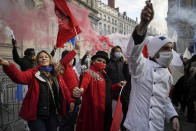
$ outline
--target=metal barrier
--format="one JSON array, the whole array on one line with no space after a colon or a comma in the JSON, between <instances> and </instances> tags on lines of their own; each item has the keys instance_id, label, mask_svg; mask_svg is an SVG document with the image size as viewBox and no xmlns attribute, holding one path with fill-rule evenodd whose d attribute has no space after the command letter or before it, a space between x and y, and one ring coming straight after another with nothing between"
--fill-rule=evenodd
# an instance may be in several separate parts
<instances>
[{"instance_id":1,"label":"metal barrier","mask_svg":"<svg viewBox=\"0 0 196 131\"><path fill-rule=\"evenodd\" d=\"M21 105L21 102L15 99L15 93L17 86L18 85L13 82L0 70L0 130L7 131L14 131L15 126L15 122L16 122L21 119L18 117L18 113Z\"/></svg>"}]
</instances>

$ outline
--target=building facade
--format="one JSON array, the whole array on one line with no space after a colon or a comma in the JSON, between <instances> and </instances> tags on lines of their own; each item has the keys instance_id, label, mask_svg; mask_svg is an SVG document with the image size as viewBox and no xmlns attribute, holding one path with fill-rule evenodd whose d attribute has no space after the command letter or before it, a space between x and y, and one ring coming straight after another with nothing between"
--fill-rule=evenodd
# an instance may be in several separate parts
<instances>
[{"instance_id":1,"label":"building facade","mask_svg":"<svg viewBox=\"0 0 196 131\"><path fill-rule=\"evenodd\" d=\"M122 13L119 12L119 8L115 8L115 0L110 0L108 1L109 5L104 4L101 0L66 0L69 2L73 2L80 7L83 8L87 9L89 13L89 20L93 29L97 32L102 35L108 35L113 33L128 34L132 33L132 32L135 27L137 23L138 22L131 19L131 18L127 17L126 12ZM42 43L40 44L39 40L33 39L35 40L28 41L24 40L20 41L18 41L18 48L21 58L23 55L23 53L26 48L35 48L36 52L36 53L44 49L49 51L50 52L53 48L57 41L53 40L46 42L46 44ZM7 58L12 59L12 54L11 52L12 48L11 41L10 39L5 41L1 41L0 50L1 48L0 56ZM36 8L42 8L44 5L44 0L21 0L27 7L31 9ZM46 35L47 33L49 37L50 36L56 37L58 29L58 26L56 22L52 21L51 21L48 27L48 29L46 29ZM77 57L81 58L86 51L87 49L82 46L83 42L79 43L78 53ZM63 49L59 49L58 48L56 57L58 61L61 53ZM71 44L66 44L64 49L70 50L73 48ZM40 30L39 29L39 25L35 25L35 32ZM16 1L17 3L17 0L13 0L11 1ZM51 1L53 0L48 0Z\"/></svg>"},{"instance_id":2,"label":"building facade","mask_svg":"<svg viewBox=\"0 0 196 131\"><path fill-rule=\"evenodd\" d=\"M172 37L175 31L176 31L177 35L176 48L179 53L184 53L185 49L191 44L193 44L194 38L193 40L195 30L196 28L196 22L191 22L191 19L196 18L195 9L196 11L196 0L168 0L168 15L167 19L168 31L168 35Z\"/></svg>"},{"instance_id":3,"label":"building facade","mask_svg":"<svg viewBox=\"0 0 196 131\"><path fill-rule=\"evenodd\" d=\"M94 0L69 0L67 1L73 2L79 6L79 7L87 9L89 13L89 19L91 23L92 28L96 31L98 28L98 21L101 19L97 16L98 14L98 10L94 7L96 7L96 1Z\"/></svg>"},{"instance_id":4,"label":"building facade","mask_svg":"<svg viewBox=\"0 0 196 131\"><path fill-rule=\"evenodd\" d=\"M100 19L98 26L98 30L99 34L104 35L108 35L113 33L128 34L132 33L134 29L138 22L132 19L127 16L126 12L122 13L119 12L119 8L115 8L115 0L108 0L108 5L104 3L100 0L96 0L96 8L98 11L98 16Z\"/></svg>"}]
</instances>

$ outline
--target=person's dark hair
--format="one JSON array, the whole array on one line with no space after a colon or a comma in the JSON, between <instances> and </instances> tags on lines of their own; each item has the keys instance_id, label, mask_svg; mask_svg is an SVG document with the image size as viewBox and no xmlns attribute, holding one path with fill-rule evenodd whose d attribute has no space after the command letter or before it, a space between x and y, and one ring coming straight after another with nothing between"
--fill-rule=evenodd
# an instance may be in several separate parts
<instances>
[{"instance_id":1,"label":"person's dark hair","mask_svg":"<svg viewBox=\"0 0 196 131\"><path fill-rule=\"evenodd\" d=\"M27 56L31 56L32 54L33 51L35 55L35 50L32 48L28 48L24 51L24 55Z\"/></svg>"},{"instance_id":2,"label":"person's dark hair","mask_svg":"<svg viewBox=\"0 0 196 131\"><path fill-rule=\"evenodd\" d=\"M76 64L76 58L73 58L73 64L71 65L75 66Z\"/></svg>"},{"instance_id":3,"label":"person's dark hair","mask_svg":"<svg viewBox=\"0 0 196 131\"><path fill-rule=\"evenodd\" d=\"M81 64L82 65L86 65L85 60L86 59L88 55L86 54L82 57Z\"/></svg>"},{"instance_id":4,"label":"person's dark hair","mask_svg":"<svg viewBox=\"0 0 196 131\"><path fill-rule=\"evenodd\" d=\"M121 51L122 53L122 50L120 46L116 46L111 49L110 58L114 57L114 53L118 47Z\"/></svg>"},{"instance_id":5,"label":"person's dark hair","mask_svg":"<svg viewBox=\"0 0 196 131\"><path fill-rule=\"evenodd\" d=\"M63 57L67 55L70 51L66 50L64 50L61 55L61 59L63 59ZM73 58L73 64L71 65L75 66L76 64L76 60L77 59Z\"/></svg>"},{"instance_id":6,"label":"person's dark hair","mask_svg":"<svg viewBox=\"0 0 196 131\"><path fill-rule=\"evenodd\" d=\"M65 50L64 50L61 55L61 59L69 53L71 51Z\"/></svg>"}]
</instances>

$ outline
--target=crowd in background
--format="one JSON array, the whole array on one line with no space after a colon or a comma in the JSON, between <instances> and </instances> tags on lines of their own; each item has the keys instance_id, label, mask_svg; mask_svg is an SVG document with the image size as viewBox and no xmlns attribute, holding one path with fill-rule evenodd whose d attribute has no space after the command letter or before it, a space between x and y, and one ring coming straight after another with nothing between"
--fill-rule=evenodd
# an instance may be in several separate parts
<instances>
[{"instance_id":1,"label":"crowd in background","mask_svg":"<svg viewBox=\"0 0 196 131\"><path fill-rule=\"evenodd\" d=\"M119 94L122 105L123 116L119 130L124 131L128 130L133 131L164 131L164 120L172 122L174 131L179 131L180 129L178 114L171 102L169 95L173 82L171 74L168 69L173 57L172 53L173 43L169 38L159 35L152 38L149 42L148 49L149 57L145 58L142 53L144 46L143 42L146 36L147 28L154 15L153 7L150 2L146 2L146 5L141 14L141 21L135 29L130 39L127 49L127 54L123 54L120 46L116 46L111 49L110 56L104 51L98 51L94 54L86 53L81 60L76 60L76 53L75 48L71 51L66 50L62 52L61 58L59 62L54 62L55 48L50 54L46 51L41 51L36 55L34 49L29 48L24 51L24 57L20 58L17 52L16 41L12 39L13 49L13 60L20 66L20 70L12 63L0 58L0 63L3 67L3 71L16 83L21 85L25 91L22 107L19 113L20 117L25 120L25 130L38 131L72 131L110 131ZM174 90L172 93L172 101L174 105L181 104L181 112L187 111L187 117L189 122L196 122L196 116L194 108L196 101L195 77L196 67L196 55L189 60L184 62L184 74L174 86Z\"/></svg>"}]
</instances>

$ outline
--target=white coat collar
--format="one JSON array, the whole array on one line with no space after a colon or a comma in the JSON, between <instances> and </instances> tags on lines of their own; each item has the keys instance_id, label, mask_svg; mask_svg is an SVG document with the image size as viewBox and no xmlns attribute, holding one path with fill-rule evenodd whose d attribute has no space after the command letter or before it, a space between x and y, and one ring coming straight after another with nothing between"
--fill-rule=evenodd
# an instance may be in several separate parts
<instances>
[{"instance_id":1,"label":"white coat collar","mask_svg":"<svg viewBox=\"0 0 196 131\"><path fill-rule=\"evenodd\" d=\"M39 80L43 82L46 82L46 80L42 78L40 74L41 74L40 71L38 71L35 73L35 77Z\"/></svg>"},{"instance_id":2,"label":"white coat collar","mask_svg":"<svg viewBox=\"0 0 196 131\"><path fill-rule=\"evenodd\" d=\"M153 66L151 67L156 68L169 69L167 68L163 68L162 66L155 62L151 60L149 60L149 63Z\"/></svg>"}]
</instances>

